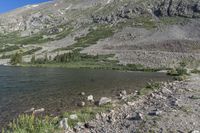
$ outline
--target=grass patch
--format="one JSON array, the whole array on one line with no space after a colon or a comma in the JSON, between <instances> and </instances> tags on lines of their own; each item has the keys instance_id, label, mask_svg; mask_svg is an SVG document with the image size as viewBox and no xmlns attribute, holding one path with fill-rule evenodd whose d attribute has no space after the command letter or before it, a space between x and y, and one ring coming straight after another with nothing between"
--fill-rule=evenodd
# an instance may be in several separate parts
<instances>
[{"instance_id":1,"label":"grass patch","mask_svg":"<svg viewBox=\"0 0 200 133\"><path fill-rule=\"evenodd\" d=\"M49 116L43 117L37 117L33 115L24 115L26 114L21 115L16 119L11 122L6 128L2 129L2 133L56 133L63 132L62 129L59 129L59 121L63 118L69 118L68 120L68 124L70 127L74 127L78 122L82 122L85 123L95 118L96 114L98 113L105 112L112 108L113 108L112 104L108 104L101 106L89 107L85 107L76 111L68 112L64 113L60 118L58 117L47 117ZM68 117L72 114L76 114L78 117L78 119L77 120L73 120Z\"/></svg>"},{"instance_id":2,"label":"grass patch","mask_svg":"<svg viewBox=\"0 0 200 133\"><path fill-rule=\"evenodd\" d=\"M196 69L195 69L191 71L191 73L200 74L200 70Z\"/></svg>"},{"instance_id":3,"label":"grass patch","mask_svg":"<svg viewBox=\"0 0 200 133\"><path fill-rule=\"evenodd\" d=\"M139 90L138 94L141 95L146 95L154 91L159 89L161 86L161 84L157 82L153 83L149 83L146 85L147 86Z\"/></svg>"},{"instance_id":4,"label":"grass patch","mask_svg":"<svg viewBox=\"0 0 200 133\"><path fill-rule=\"evenodd\" d=\"M200 96L191 95L193 96L189 97L191 99L196 100L200 99Z\"/></svg>"},{"instance_id":5,"label":"grass patch","mask_svg":"<svg viewBox=\"0 0 200 133\"><path fill-rule=\"evenodd\" d=\"M172 17L161 17L160 19L160 23L164 24L165 25L171 25L180 24L184 25L188 23L189 21L189 19L187 18L181 17L175 16L177 17L174 16Z\"/></svg>"},{"instance_id":6,"label":"grass patch","mask_svg":"<svg viewBox=\"0 0 200 133\"><path fill-rule=\"evenodd\" d=\"M6 46L5 48L1 49L0 48L0 52L7 52L16 50L20 49L20 47L15 45L13 46Z\"/></svg>"},{"instance_id":7,"label":"grass patch","mask_svg":"<svg viewBox=\"0 0 200 133\"><path fill-rule=\"evenodd\" d=\"M119 22L116 26L117 29L121 29L125 27L134 27L145 28L149 30L152 29L157 28L157 24L153 19L152 17L148 16L139 16L141 17L136 17L132 19L129 19L124 22Z\"/></svg>"},{"instance_id":8,"label":"grass patch","mask_svg":"<svg viewBox=\"0 0 200 133\"><path fill-rule=\"evenodd\" d=\"M95 29L90 29L90 31L86 36L78 38L75 38L76 43L70 46L66 47L65 51L66 50L72 50L78 47L83 47L81 48L87 47L93 44L96 44L100 39L104 39L113 35L114 33L114 29L113 29L109 26L108 26L102 25L104 26L99 26Z\"/></svg>"},{"instance_id":9,"label":"grass patch","mask_svg":"<svg viewBox=\"0 0 200 133\"><path fill-rule=\"evenodd\" d=\"M73 127L79 122L85 123L95 118L96 114L99 113L107 111L112 108L112 104L108 104L101 106L89 107L85 107L79 110L71 112L67 112L63 114L63 117L66 118L66 117L69 118L68 121L69 126L72 127ZM75 114L79 117L78 118L77 120L73 120L68 117L73 114Z\"/></svg>"},{"instance_id":10,"label":"grass patch","mask_svg":"<svg viewBox=\"0 0 200 133\"><path fill-rule=\"evenodd\" d=\"M4 35L0 34L0 40L1 40L0 44L20 44L24 45L31 44L38 44L47 42L61 39L65 37L71 32L73 28L69 28L62 31L63 32L57 33L55 35L55 37L51 38L48 37L48 34L42 31L41 33L34 34L30 36L23 37L22 38L18 32L15 32ZM44 38L43 35L47 35L47 38ZM6 50L2 51L5 52L5 51Z\"/></svg>"},{"instance_id":11,"label":"grass patch","mask_svg":"<svg viewBox=\"0 0 200 133\"><path fill-rule=\"evenodd\" d=\"M9 127L7 128L2 130L2 133L56 133L54 132L58 131L58 127L56 126L59 120L48 117L42 118L36 117L33 115L21 115L7 126Z\"/></svg>"},{"instance_id":12,"label":"grass patch","mask_svg":"<svg viewBox=\"0 0 200 133\"><path fill-rule=\"evenodd\" d=\"M152 29L157 28L157 25L153 18L148 16L140 16L142 17L138 17L134 18L134 23L136 24L133 24L137 27L142 27L148 29Z\"/></svg>"},{"instance_id":13,"label":"grass patch","mask_svg":"<svg viewBox=\"0 0 200 133\"><path fill-rule=\"evenodd\" d=\"M192 112L192 111L191 107L186 106L182 106L181 108L180 106L180 110L186 113L187 114L193 113Z\"/></svg>"},{"instance_id":14,"label":"grass patch","mask_svg":"<svg viewBox=\"0 0 200 133\"><path fill-rule=\"evenodd\" d=\"M0 58L1 59L8 59L12 57L13 55L14 54L7 55L3 54Z\"/></svg>"},{"instance_id":15,"label":"grass patch","mask_svg":"<svg viewBox=\"0 0 200 133\"><path fill-rule=\"evenodd\" d=\"M37 47L39 48L35 48L27 51L23 53L23 56L27 55L31 55L38 51L42 49L42 47Z\"/></svg>"}]
</instances>

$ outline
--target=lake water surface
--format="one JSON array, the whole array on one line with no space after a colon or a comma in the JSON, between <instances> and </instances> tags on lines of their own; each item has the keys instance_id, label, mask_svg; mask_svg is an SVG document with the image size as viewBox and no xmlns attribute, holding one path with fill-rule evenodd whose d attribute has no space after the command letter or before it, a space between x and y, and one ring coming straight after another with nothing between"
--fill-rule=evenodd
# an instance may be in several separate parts
<instances>
[{"instance_id":1,"label":"lake water surface","mask_svg":"<svg viewBox=\"0 0 200 133\"><path fill-rule=\"evenodd\" d=\"M30 68L12 67L8 67L0 66L0 127L21 113L33 107L36 108L45 108L46 112L50 114L61 113L65 110L70 110L76 108L75 104L80 97L79 94L81 92L85 92L86 96L92 94L97 99L103 96L111 97L116 95L119 91L124 89L130 92L134 92L134 90L144 87L146 83L152 80L157 81L166 81L172 79L163 73L157 73L153 72L149 73L145 72L125 72L106 70L96 70L74 69L50 68Z\"/></svg>"}]
</instances>

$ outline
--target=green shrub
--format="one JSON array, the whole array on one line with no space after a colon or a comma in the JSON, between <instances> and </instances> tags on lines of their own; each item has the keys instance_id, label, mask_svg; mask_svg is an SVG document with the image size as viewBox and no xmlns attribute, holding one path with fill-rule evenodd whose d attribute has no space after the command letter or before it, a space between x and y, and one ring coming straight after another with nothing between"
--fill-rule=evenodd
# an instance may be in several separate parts
<instances>
[{"instance_id":1,"label":"green shrub","mask_svg":"<svg viewBox=\"0 0 200 133\"><path fill-rule=\"evenodd\" d=\"M181 76L188 75L187 70L187 69L180 67L181 68L176 68L168 71L167 74L171 76Z\"/></svg>"},{"instance_id":2,"label":"green shrub","mask_svg":"<svg viewBox=\"0 0 200 133\"><path fill-rule=\"evenodd\" d=\"M36 59L34 54L31 59L31 63L34 64L36 63Z\"/></svg>"},{"instance_id":3,"label":"green shrub","mask_svg":"<svg viewBox=\"0 0 200 133\"><path fill-rule=\"evenodd\" d=\"M22 63L22 54L17 52L16 54L12 55L10 62L13 66L14 65Z\"/></svg>"},{"instance_id":4,"label":"green shrub","mask_svg":"<svg viewBox=\"0 0 200 133\"><path fill-rule=\"evenodd\" d=\"M143 88L139 90L138 94L141 95L145 95L160 88L161 84L157 82L153 83L147 83L147 85Z\"/></svg>"}]
</instances>

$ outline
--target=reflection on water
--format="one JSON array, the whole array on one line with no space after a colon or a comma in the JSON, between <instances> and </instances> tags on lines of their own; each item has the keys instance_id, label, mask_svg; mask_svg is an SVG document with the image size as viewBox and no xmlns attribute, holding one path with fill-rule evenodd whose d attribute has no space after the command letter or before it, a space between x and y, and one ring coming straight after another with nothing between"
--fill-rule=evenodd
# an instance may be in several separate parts
<instances>
[{"instance_id":1,"label":"reflection on water","mask_svg":"<svg viewBox=\"0 0 200 133\"><path fill-rule=\"evenodd\" d=\"M1 66L0 69L0 127L4 123L16 116L21 112L22 112L33 107L38 108L45 108L49 114L50 113L61 112L65 110L69 110L75 108L75 102L79 96L78 94L83 91L88 95L91 94L96 98L103 96L114 96L120 90L125 89L131 92L145 85L145 83L151 80L160 81L165 81L170 79L169 77L162 73L131 72L124 72L105 70L95 70L73 69L51 68L31 68L9 67L5 67Z\"/></svg>"}]
</instances>

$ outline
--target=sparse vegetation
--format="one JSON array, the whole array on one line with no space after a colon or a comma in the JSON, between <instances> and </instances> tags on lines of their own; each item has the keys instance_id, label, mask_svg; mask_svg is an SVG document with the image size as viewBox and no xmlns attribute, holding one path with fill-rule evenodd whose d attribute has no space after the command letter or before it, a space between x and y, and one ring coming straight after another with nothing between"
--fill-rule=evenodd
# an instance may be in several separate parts
<instances>
[{"instance_id":1,"label":"sparse vegetation","mask_svg":"<svg viewBox=\"0 0 200 133\"><path fill-rule=\"evenodd\" d=\"M5 46L5 48L1 49L0 48L0 52L7 52L16 50L20 48L19 46L15 45L11 46Z\"/></svg>"},{"instance_id":2,"label":"sparse vegetation","mask_svg":"<svg viewBox=\"0 0 200 133\"><path fill-rule=\"evenodd\" d=\"M181 62L179 67L172 69L167 72L168 75L173 76L175 80L180 80L178 81L184 80L187 78L185 77L189 75L187 68L186 70L186 68L187 64L185 62Z\"/></svg>"},{"instance_id":3,"label":"sparse vegetation","mask_svg":"<svg viewBox=\"0 0 200 133\"><path fill-rule=\"evenodd\" d=\"M93 119L94 119L96 114L99 113L107 111L112 108L112 104L106 104L108 105L101 106L89 107L85 107L81 109L76 111L68 112L64 113L63 117L65 117L70 118L68 117L72 114L76 114L78 117L78 119L76 120L69 119L68 123L70 127L74 127L78 122L81 122L85 123Z\"/></svg>"},{"instance_id":4,"label":"sparse vegetation","mask_svg":"<svg viewBox=\"0 0 200 133\"><path fill-rule=\"evenodd\" d=\"M54 117L56 118L45 116L47 117L37 117L33 115L21 115L16 119L8 125L8 128L2 130L3 133L53 133L61 131L61 129L59 129L59 122L63 116L64 119L65 117L70 118L68 117L72 114L76 114L78 117L78 119L77 120L73 120L69 119L68 123L70 127L74 127L78 122L84 122L84 123L89 121L92 119L94 119L96 114L98 113L107 111L112 108L112 104L106 104L108 105L101 106L85 107L76 111L68 112L64 113L61 118L57 117Z\"/></svg>"},{"instance_id":5,"label":"sparse vegetation","mask_svg":"<svg viewBox=\"0 0 200 133\"><path fill-rule=\"evenodd\" d=\"M200 99L200 96L196 95L193 95L189 98L195 100L196 100Z\"/></svg>"},{"instance_id":6,"label":"sparse vegetation","mask_svg":"<svg viewBox=\"0 0 200 133\"><path fill-rule=\"evenodd\" d=\"M143 71L154 72L159 70L161 69L155 69L147 68L139 64L129 64L125 65L119 64L117 60L113 59L108 59L112 57L115 55L94 55L96 56L84 54L79 53L79 50L74 50L71 52L60 55L57 55L54 59L50 60L49 58L42 58L34 59L34 62L31 62L31 64L23 64L24 66L28 65L46 67L56 67L75 68L81 68L100 69L106 69L117 70L136 71Z\"/></svg>"},{"instance_id":7,"label":"sparse vegetation","mask_svg":"<svg viewBox=\"0 0 200 133\"><path fill-rule=\"evenodd\" d=\"M15 32L4 35L0 34L0 40L1 40L0 44L19 44L23 45L32 44L37 44L44 43L50 41L58 40L63 38L67 36L72 30L72 28L67 28L69 29L66 29L59 33L55 34L55 37L51 38L51 37L49 38L47 33L44 33L42 30L41 33L34 34L30 36L23 37L22 38L18 32ZM13 47L9 46L11 47L6 48L8 49L2 50L4 52L9 50L10 51L17 48L17 46L11 46ZM42 37L45 35L47 35L47 38Z\"/></svg>"},{"instance_id":8,"label":"sparse vegetation","mask_svg":"<svg viewBox=\"0 0 200 133\"><path fill-rule=\"evenodd\" d=\"M27 55L31 55L38 51L42 49L42 47L37 47L39 48L35 48L27 51L23 53L23 56Z\"/></svg>"},{"instance_id":9,"label":"sparse vegetation","mask_svg":"<svg viewBox=\"0 0 200 133\"><path fill-rule=\"evenodd\" d=\"M33 115L21 115L7 126L9 127L1 132L6 133L56 133L54 132L58 130L57 124L58 122L58 119L55 119L48 117L43 118L37 117Z\"/></svg>"},{"instance_id":10,"label":"sparse vegetation","mask_svg":"<svg viewBox=\"0 0 200 133\"><path fill-rule=\"evenodd\" d=\"M189 21L189 19L181 17L177 17L179 16L175 17L162 17L160 18L160 22L165 25L172 25L175 24L173 25L178 24L182 24L183 25L188 23Z\"/></svg>"},{"instance_id":11,"label":"sparse vegetation","mask_svg":"<svg viewBox=\"0 0 200 133\"><path fill-rule=\"evenodd\" d=\"M85 36L79 38L75 38L75 41L77 41L76 43L66 48L68 50L72 50L79 47L84 47L82 48L90 46L92 44L96 44L100 39L104 39L113 35L114 33L114 29L113 29L109 26L99 26L95 29L91 29L89 33Z\"/></svg>"},{"instance_id":12,"label":"sparse vegetation","mask_svg":"<svg viewBox=\"0 0 200 133\"><path fill-rule=\"evenodd\" d=\"M149 93L154 91L160 88L161 86L161 84L157 82L152 82L154 83L147 83L146 87L145 87L141 89L140 89L138 93L140 94L138 95L144 95L149 94Z\"/></svg>"},{"instance_id":13,"label":"sparse vegetation","mask_svg":"<svg viewBox=\"0 0 200 133\"><path fill-rule=\"evenodd\" d=\"M196 69L195 69L190 72L192 73L199 74L200 72L200 70Z\"/></svg>"}]
</instances>

